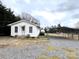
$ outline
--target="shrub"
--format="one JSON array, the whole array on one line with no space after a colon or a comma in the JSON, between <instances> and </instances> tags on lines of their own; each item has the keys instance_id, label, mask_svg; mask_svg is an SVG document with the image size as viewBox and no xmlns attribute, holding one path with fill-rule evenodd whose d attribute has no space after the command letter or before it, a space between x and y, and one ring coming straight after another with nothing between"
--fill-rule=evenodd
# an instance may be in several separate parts
<instances>
[{"instance_id":1,"label":"shrub","mask_svg":"<svg viewBox=\"0 0 79 59\"><path fill-rule=\"evenodd\" d=\"M15 35L15 37L18 37L18 35Z\"/></svg>"},{"instance_id":2,"label":"shrub","mask_svg":"<svg viewBox=\"0 0 79 59\"><path fill-rule=\"evenodd\" d=\"M25 37L30 38L30 34L26 34L28 35Z\"/></svg>"},{"instance_id":3,"label":"shrub","mask_svg":"<svg viewBox=\"0 0 79 59\"><path fill-rule=\"evenodd\" d=\"M41 31L39 35L42 36L44 36L46 34L42 32Z\"/></svg>"}]
</instances>

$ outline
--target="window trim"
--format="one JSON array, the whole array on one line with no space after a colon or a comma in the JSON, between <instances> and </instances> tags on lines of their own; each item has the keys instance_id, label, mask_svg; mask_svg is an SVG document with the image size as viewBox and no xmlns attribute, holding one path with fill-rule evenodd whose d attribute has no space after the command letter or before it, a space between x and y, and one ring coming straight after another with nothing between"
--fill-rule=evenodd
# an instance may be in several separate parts
<instances>
[{"instance_id":1,"label":"window trim","mask_svg":"<svg viewBox=\"0 0 79 59\"><path fill-rule=\"evenodd\" d=\"M18 33L18 26L15 26L15 33Z\"/></svg>"},{"instance_id":2,"label":"window trim","mask_svg":"<svg viewBox=\"0 0 79 59\"><path fill-rule=\"evenodd\" d=\"M33 33L33 27L31 25L29 28L29 33Z\"/></svg>"}]
</instances>

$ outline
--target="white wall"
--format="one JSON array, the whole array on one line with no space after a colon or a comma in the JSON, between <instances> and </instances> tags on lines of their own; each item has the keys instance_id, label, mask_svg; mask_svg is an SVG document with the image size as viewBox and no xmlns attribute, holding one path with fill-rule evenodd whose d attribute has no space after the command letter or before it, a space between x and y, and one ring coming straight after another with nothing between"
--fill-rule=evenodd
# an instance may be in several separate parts
<instances>
[{"instance_id":1,"label":"white wall","mask_svg":"<svg viewBox=\"0 0 79 59\"><path fill-rule=\"evenodd\" d=\"M24 26L25 26L25 35L31 34L29 35L32 37L37 37L39 35L40 31L40 29L39 29L35 26L25 22L22 22L11 26L11 36L15 36L16 35L21 36L22 34L21 27ZM29 33L29 27L32 26L33 28L33 33ZM17 26L19 30L18 29L18 33L15 33L15 26Z\"/></svg>"}]
</instances>

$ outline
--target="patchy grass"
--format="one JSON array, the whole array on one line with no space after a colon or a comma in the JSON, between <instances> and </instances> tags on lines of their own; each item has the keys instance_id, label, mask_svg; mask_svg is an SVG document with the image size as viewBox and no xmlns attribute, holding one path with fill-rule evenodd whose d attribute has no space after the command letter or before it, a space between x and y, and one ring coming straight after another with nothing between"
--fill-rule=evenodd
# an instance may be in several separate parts
<instances>
[{"instance_id":1,"label":"patchy grass","mask_svg":"<svg viewBox=\"0 0 79 59\"><path fill-rule=\"evenodd\" d=\"M39 56L38 58L35 59L62 59L60 57L56 56L47 56L41 55L43 56Z\"/></svg>"},{"instance_id":2,"label":"patchy grass","mask_svg":"<svg viewBox=\"0 0 79 59\"><path fill-rule=\"evenodd\" d=\"M68 59L77 59L77 57L75 56L68 56Z\"/></svg>"},{"instance_id":3,"label":"patchy grass","mask_svg":"<svg viewBox=\"0 0 79 59\"><path fill-rule=\"evenodd\" d=\"M61 48L64 50L68 52L74 52L75 50L76 49L68 48Z\"/></svg>"},{"instance_id":4,"label":"patchy grass","mask_svg":"<svg viewBox=\"0 0 79 59\"><path fill-rule=\"evenodd\" d=\"M48 57L43 55L36 58L37 59L48 59Z\"/></svg>"},{"instance_id":5,"label":"patchy grass","mask_svg":"<svg viewBox=\"0 0 79 59\"><path fill-rule=\"evenodd\" d=\"M51 56L53 57L49 57L49 59L60 59L60 57L56 56Z\"/></svg>"},{"instance_id":6,"label":"patchy grass","mask_svg":"<svg viewBox=\"0 0 79 59\"><path fill-rule=\"evenodd\" d=\"M57 48L52 46L48 46L47 50L49 51L53 51L58 49Z\"/></svg>"},{"instance_id":7,"label":"patchy grass","mask_svg":"<svg viewBox=\"0 0 79 59\"><path fill-rule=\"evenodd\" d=\"M0 47L22 47L26 45L29 46L27 45L38 44L44 44L44 46L46 42L48 42L47 38L45 37L33 38L19 38L7 37L1 37L0 40Z\"/></svg>"},{"instance_id":8,"label":"patchy grass","mask_svg":"<svg viewBox=\"0 0 79 59\"><path fill-rule=\"evenodd\" d=\"M53 55L53 53L50 57L48 54L48 52L52 52L56 50L57 51L63 51L66 53L62 53L69 59L77 59L76 51L75 47L74 49L70 48L58 47L56 47L48 44L50 44L49 40L47 40L47 38L43 36L42 37L36 38L19 38L5 37L1 37L0 40L0 48L12 47L21 48L25 46L27 47L28 46L38 45L38 47L41 45L46 48L41 48L46 50L43 52L38 56L36 56L37 58L35 59L62 59L57 55ZM52 41L52 43L53 43L53 42Z\"/></svg>"},{"instance_id":9,"label":"patchy grass","mask_svg":"<svg viewBox=\"0 0 79 59\"><path fill-rule=\"evenodd\" d=\"M66 54L68 59L77 59L76 53L76 49L67 48L63 48Z\"/></svg>"}]
</instances>

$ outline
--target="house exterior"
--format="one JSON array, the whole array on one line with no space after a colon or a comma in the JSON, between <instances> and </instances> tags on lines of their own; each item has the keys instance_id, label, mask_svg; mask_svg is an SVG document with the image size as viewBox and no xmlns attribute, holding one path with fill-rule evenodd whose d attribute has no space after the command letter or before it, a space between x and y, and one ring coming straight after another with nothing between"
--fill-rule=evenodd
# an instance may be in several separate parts
<instances>
[{"instance_id":1,"label":"house exterior","mask_svg":"<svg viewBox=\"0 0 79 59\"><path fill-rule=\"evenodd\" d=\"M7 25L10 26L11 26L11 36L28 36L29 35L31 37L38 37L40 33L40 24L35 23L32 21L21 20L10 24Z\"/></svg>"}]
</instances>

